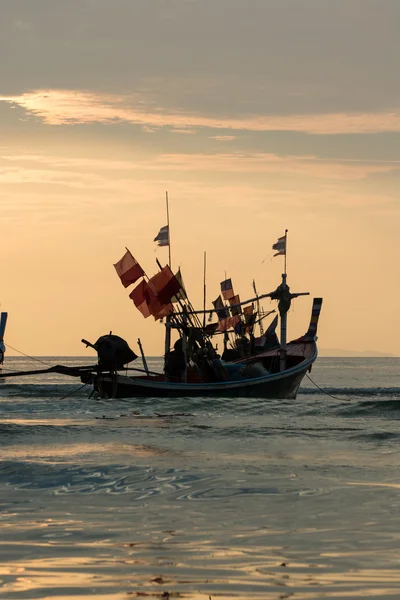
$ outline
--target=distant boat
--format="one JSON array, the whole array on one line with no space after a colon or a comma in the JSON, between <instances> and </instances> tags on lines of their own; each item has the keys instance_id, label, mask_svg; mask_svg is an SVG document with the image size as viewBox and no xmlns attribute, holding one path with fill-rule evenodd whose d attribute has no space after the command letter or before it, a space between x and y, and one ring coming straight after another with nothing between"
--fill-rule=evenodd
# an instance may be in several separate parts
<instances>
[{"instance_id":1,"label":"distant boat","mask_svg":"<svg viewBox=\"0 0 400 600\"><path fill-rule=\"evenodd\" d=\"M0 315L0 366L2 365L4 361L4 357L6 350L5 344L4 341L4 337L6 326L8 316L8 312L1 312Z\"/></svg>"}]
</instances>

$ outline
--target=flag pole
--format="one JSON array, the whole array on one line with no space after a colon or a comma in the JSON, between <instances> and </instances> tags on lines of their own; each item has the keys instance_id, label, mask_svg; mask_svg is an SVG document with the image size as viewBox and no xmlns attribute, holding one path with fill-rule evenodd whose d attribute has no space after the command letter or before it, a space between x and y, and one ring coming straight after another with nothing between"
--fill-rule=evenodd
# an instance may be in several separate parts
<instances>
[{"instance_id":1,"label":"flag pole","mask_svg":"<svg viewBox=\"0 0 400 600\"><path fill-rule=\"evenodd\" d=\"M168 238L169 258L169 266L171 269L171 251L170 236L170 232L169 213L169 208L168 191L166 191L166 206L167 220L168 234Z\"/></svg>"},{"instance_id":2,"label":"flag pole","mask_svg":"<svg viewBox=\"0 0 400 600\"><path fill-rule=\"evenodd\" d=\"M204 262L203 283L203 308L204 312L203 317L203 329L205 329L206 315L206 251L204 251Z\"/></svg>"},{"instance_id":3,"label":"flag pole","mask_svg":"<svg viewBox=\"0 0 400 600\"><path fill-rule=\"evenodd\" d=\"M287 310L281 314L281 334L280 365L280 371L282 372L286 370L287 362L286 360L287 356ZM282 288L282 292L289 291L287 284L287 234L289 230L285 229L285 243L284 266L284 273L282 276L282 283L280 287Z\"/></svg>"},{"instance_id":4,"label":"flag pole","mask_svg":"<svg viewBox=\"0 0 400 600\"><path fill-rule=\"evenodd\" d=\"M165 341L164 364L164 373L168 372L167 371L167 364L168 356L170 351L171 337L171 315L168 315L166 318L165 328L166 327ZM169 211L168 191L166 191L166 213L167 217L168 239L169 262L169 266L171 270L171 255L170 234Z\"/></svg>"},{"instance_id":5,"label":"flag pole","mask_svg":"<svg viewBox=\"0 0 400 600\"><path fill-rule=\"evenodd\" d=\"M287 235L288 231L289 230L285 229L285 245L284 270L285 276L287 273Z\"/></svg>"}]
</instances>

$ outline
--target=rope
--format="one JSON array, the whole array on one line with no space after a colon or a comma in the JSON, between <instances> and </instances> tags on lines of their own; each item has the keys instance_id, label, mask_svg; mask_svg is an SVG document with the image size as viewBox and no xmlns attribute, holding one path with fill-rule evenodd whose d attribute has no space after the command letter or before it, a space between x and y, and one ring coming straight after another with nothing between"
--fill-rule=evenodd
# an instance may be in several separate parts
<instances>
[{"instance_id":1,"label":"rope","mask_svg":"<svg viewBox=\"0 0 400 600\"><path fill-rule=\"evenodd\" d=\"M262 262L261 264L265 264L263 263L268 259L272 257L273 253L272 251Z\"/></svg>"},{"instance_id":2,"label":"rope","mask_svg":"<svg viewBox=\"0 0 400 600\"><path fill-rule=\"evenodd\" d=\"M307 373L306 376L315 386L318 389L323 393L331 398L339 401L346 402L350 401L350 398L340 398L332 395L327 392L322 388L315 383Z\"/></svg>"},{"instance_id":3,"label":"rope","mask_svg":"<svg viewBox=\"0 0 400 600\"><path fill-rule=\"evenodd\" d=\"M52 365L38 358L33 357L22 352L17 349L12 347L9 343L7 343L7 347L10 348L16 352L27 358L32 359L30 360L36 361L50 367L54 365Z\"/></svg>"},{"instance_id":4,"label":"rope","mask_svg":"<svg viewBox=\"0 0 400 600\"><path fill-rule=\"evenodd\" d=\"M38 358L33 357L24 353L13 347L8 343L7 342L7 347L11 348L11 349L25 357L49 367L50 367L54 366ZM87 383L86 383L81 386L70 393L58 399L59 401L68 398L72 396L81 390L89 384ZM16 370L3 368L3 370L5 370L11 372L16 372Z\"/></svg>"},{"instance_id":5,"label":"rope","mask_svg":"<svg viewBox=\"0 0 400 600\"><path fill-rule=\"evenodd\" d=\"M59 401L62 400L63 400L73 395L82 389L89 384L86 383L84 384L72 392L58 399Z\"/></svg>"}]
</instances>

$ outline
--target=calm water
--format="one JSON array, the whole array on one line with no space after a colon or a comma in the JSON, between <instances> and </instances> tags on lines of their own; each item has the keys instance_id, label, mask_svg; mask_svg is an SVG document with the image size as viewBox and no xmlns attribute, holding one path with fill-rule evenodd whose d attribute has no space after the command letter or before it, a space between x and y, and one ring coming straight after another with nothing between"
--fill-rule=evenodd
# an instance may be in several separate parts
<instances>
[{"instance_id":1,"label":"calm water","mask_svg":"<svg viewBox=\"0 0 400 600\"><path fill-rule=\"evenodd\" d=\"M79 381L56 376L36 377L0 384L1 411L0 416L0 596L8 599L65 598L128 599L138 597L201 600L245 599L400 598L400 359L321 359L313 368L312 379L338 400L322 394L307 378L296 401L273 401L230 399L96 401L90 398L87 387L64 399L81 386ZM37 368L31 361L8 357L6 369ZM85 364L91 361L80 359L48 358L47 364Z\"/></svg>"}]
</instances>

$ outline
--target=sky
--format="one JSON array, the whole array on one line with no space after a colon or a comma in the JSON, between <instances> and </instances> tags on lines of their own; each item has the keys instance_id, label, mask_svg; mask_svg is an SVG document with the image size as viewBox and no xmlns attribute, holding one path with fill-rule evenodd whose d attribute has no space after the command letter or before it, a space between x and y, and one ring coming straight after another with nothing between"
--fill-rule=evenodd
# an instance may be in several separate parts
<instances>
[{"instance_id":1,"label":"sky","mask_svg":"<svg viewBox=\"0 0 400 600\"><path fill-rule=\"evenodd\" d=\"M0 195L3 261L0 304L10 314L5 338L9 354L93 356L81 343L82 337L92 341L110 331L125 338L136 352L139 336L148 355L162 354L164 326L138 313L112 267L128 248L150 276L157 272L156 257L165 265L169 252L152 241L165 222L165 191L169 192L172 266L180 266L192 303L201 308L203 293L203 253L207 252L207 305L219 295L219 283L228 275L242 300L252 296L253 277L260 293L276 289L284 266L282 257L273 258L272 245L288 228L287 277L292 292L311 292L294 301L289 316L289 338L296 338L307 330L313 297L324 297L318 335L320 348L380 352L400 355L399 284L397 274L400 255L400 79L398 75L400 3L396 0L67 0L2 0L0 28ZM265 311L276 307L269 299L263 303Z\"/></svg>"}]
</instances>

